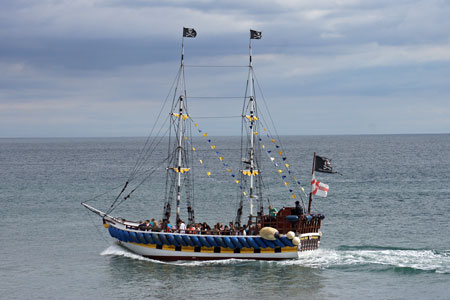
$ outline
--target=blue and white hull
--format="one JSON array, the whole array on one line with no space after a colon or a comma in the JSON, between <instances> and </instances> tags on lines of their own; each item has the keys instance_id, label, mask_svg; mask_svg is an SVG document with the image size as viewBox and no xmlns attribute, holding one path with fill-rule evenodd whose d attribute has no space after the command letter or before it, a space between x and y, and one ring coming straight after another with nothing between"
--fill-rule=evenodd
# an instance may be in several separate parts
<instances>
[{"instance_id":1,"label":"blue and white hull","mask_svg":"<svg viewBox=\"0 0 450 300\"><path fill-rule=\"evenodd\" d=\"M304 234L299 237L301 242L297 247L285 236L279 237L272 241L264 239L259 236L208 235L142 231L140 230L128 229L126 225L118 223L113 224L107 221L105 223L111 236L118 240L119 244L135 253L149 258L168 261L173 260L201 260L238 259L277 260L290 259L297 258L299 251L318 249L320 241L321 233L314 233ZM312 249L306 249L307 244Z\"/></svg>"}]
</instances>

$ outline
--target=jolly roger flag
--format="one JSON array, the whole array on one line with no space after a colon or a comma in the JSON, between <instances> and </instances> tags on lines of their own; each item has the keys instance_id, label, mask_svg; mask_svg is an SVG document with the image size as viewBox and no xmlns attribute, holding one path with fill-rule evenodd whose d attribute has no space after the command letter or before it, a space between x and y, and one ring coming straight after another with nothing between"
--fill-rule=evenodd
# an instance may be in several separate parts
<instances>
[{"instance_id":1,"label":"jolly roger flag","mask_svg":"<svg viewBox=\"0 0 450 300\"><path fill-rule=\"evenodd\" d=\"M186 37L195 38L197 34L198 33L194 30L196 29L190 28L183 28L183 37Z\"/></svg>"},{"instance_id":2,"label":"jolly roger flag","mask_svg":"<svg viewBox=\"0 0 450 300\"><path fill-rule=\"evenodd\" d=\"M262 32L253 30L250 30L250 39L261 39L262 36Z\"/></svg>"},{"instance_id":3,"label":"jolly roger flag","mask_svg":"<svg viewBox=\"0 0 450 300\"><path fill-rule=\"evenodd\" d=\"M319 172L330 173L337 173L333 171L332 167L328 158L316 155L315 162L315 171Z\"/></svg>"}]
</instances>

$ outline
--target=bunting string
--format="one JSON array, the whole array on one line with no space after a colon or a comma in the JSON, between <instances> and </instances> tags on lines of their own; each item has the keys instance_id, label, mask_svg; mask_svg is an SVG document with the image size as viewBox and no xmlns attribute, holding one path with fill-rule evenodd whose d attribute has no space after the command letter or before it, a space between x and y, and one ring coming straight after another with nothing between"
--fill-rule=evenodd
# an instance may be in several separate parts
<instances>
[{"instance_id":1,"label":"bunting string","mask_svg":"<svg viewBox=\"0 0 450 300\"><path fill-rule=\"evenodd\" d=\"M247 193L245 190L245 188L240 181L238 176L232 170L230 166L227 162L224 156L221 152L216 149L216 147L210 137L208 137L208 133L200 129L198 123L194 122L191 117L190 119L191 121L198 132L202 137L208 144L209 146L208 148L214 152L217 158L222 165L226 171L226 173L230 175L232 179L239 187L245 197L247 197ZM203 160L199 159L199 163L205 167L206 173L209 178L212 174L212 171L207 170ZM197 149L193 147L191 142L188 139L188 143L191 145L191 149L195 154ZM247 175L251 174L244 174Z\"/></svg>"},{"instance_id":2,"label":"bunting string","mask_svg":"<svg viewBox=\"0 0 450 300\"><path fill-rule=\"evenodd\" d=\"M282 180L284 185L287 187L293 199L297 198L296 188L295 190L287 178L290 177L294 183L298 185L300 190L305 197L307 198L305 191L301 183L293 173L291 169L291 166L288 161L284 151L277 141L269 134L268 130L264 127L265 137L269 140L270 145L276 147L271 150L267 148L270 148L264 144L263 140L260 136L258 139L260 143L262 149L265 153L276 169ZM280 158L283 162L278 163ZM279 159L277 160L277 156Z\"/></svg>"}]
</instances>

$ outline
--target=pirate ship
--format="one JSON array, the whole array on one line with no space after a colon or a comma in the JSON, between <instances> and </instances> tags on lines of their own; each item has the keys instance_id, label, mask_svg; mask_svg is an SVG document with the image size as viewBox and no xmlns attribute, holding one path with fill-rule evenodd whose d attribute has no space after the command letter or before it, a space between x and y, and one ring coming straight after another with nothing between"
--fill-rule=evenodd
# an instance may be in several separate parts
<instances>
[{"instance_id":1,"label":"pirate ship","mask_svg":"<svg viewBox=\"0 0 450 300\"><path fill-rule=\"evenodd\" d=\"M299 252L318 249L322 234L320 230L324 215L311 213L312 195L326 196L329 187L314 179L315 165L318 157L314 156L312 189L308 198L299 180L294 176L284 151L276 139L272 137L265 127L263 119L258 115L258 105L255 90L255 80L252 62L252 40L261 39L261 32L250 30L248 76L242 113L242 126L244 130L239 171L233 171L229 164L225 163L223 155L193 120L188 111L184 73L184 38L195 38L197 34L193 28L184 28L181 55L181 62L176 81L169 118L171 134L168 145L168 156L162 163L166 165L165 172L167 185L165 199L160 199L164 206L160 225L155 222L131 221L111 214L114 209L129 198L135 189L142 186L141 182L131 188L134 175L130 176L108 210L104 212L85 202L81 204L102 218L103 224L111 236L122 246L142 256L162 260L192 260L241 259L276 260L298 258ZM192 158L196 150L188 133L196 130L216 155L219 163L223 165L225 173L229 175L239 194L236 214L229 228L223 229L219 222L214 228L197 226L189 187L195 170ZM265 213L264 204L271 201L264 194L262 183L263 172L261 161L264 152L275 169L274 175L280 177L290 196L289 202L297 205L283 207L277 212L272 209L269 213ZM188 222L184 223L181 219L181 205L183 201L187 209ZM175 223L171 223L172 207L175 202ZM141 156L135 166L150 160ZM266 150L270 147L262 139L263 134L274 150ZM146 155L152 152L150 147L140 152ZM244 210L248 207L248 216L244 217Z\"/></svg>"}]
</instances>

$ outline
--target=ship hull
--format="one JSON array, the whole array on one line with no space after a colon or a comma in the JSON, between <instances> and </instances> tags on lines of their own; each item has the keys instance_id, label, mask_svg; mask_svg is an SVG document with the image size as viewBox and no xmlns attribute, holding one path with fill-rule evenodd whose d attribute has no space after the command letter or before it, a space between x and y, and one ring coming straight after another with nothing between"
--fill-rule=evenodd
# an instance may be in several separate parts
<instances>
[{"instance_id":1,"label":"ship hull","mask_svg":"<svg viewBox=\"0 0 450 300\"><path fill-rule=\"evenodd\" d=\"M206 235L198 234L189 234L143 231L130 229L123 225L117 223L113 226L112 224L105 224L111 236L116 239L120 245L136 254L149 258L166 261L185 260L210 260L233 259L270 260L276 260L293 259L298 258L298 253L302 251L313 250L318 249L320 242L321 233L311 233L300 235L300 245L296 246L292 242L284 236L279 237L272 241L264 239L259 236Z\"/></svg>"}]
</instances>

